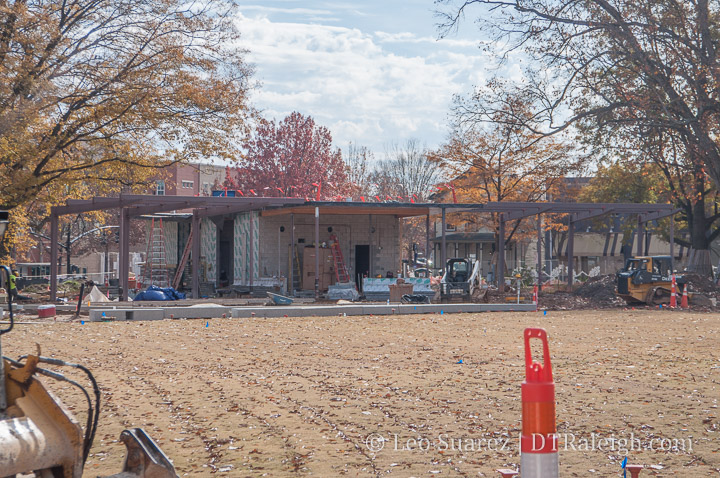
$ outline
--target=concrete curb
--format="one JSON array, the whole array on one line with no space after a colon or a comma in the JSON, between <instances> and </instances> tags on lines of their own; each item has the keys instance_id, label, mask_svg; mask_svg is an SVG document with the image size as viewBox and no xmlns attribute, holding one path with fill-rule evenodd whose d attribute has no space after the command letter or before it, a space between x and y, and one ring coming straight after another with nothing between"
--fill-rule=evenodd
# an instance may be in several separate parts
<instances>
[{"instance_id":1,"label":"concrete curb","mask_svg":"<svg viewBox=\"0 0 720 478\"><path fill-rule=\"evenodd\" d=\"M464 304L424 304L412 305L408 304L388 305L352 305L330 306L286 307L264 307L260 308L248 307L232 309L232 318L291 317L333 316L344 315L350 316L365 315L387 315L445 313L472 313L510 311L535 311L535 304L480 304L466 303Z\"/></svg>"},{"instance_id":2,"label":"concrete curb","mask_svg":"<svg viewBox=\"0 0 720 478\"><path fill-rule=\"evenodd\" d=\"M354 304L322 306L230 307L224 306L193 307L135 308L92 308L89 320L94 322L106 320L127 321L174 319L211 319L224 317L243 318L357 316L366 315L378 316L416 314L471 313L509 311L535 311L535 304L488 304L457 303L453 304L377 304L373 305Z\"/></svg>"}]
</instances>

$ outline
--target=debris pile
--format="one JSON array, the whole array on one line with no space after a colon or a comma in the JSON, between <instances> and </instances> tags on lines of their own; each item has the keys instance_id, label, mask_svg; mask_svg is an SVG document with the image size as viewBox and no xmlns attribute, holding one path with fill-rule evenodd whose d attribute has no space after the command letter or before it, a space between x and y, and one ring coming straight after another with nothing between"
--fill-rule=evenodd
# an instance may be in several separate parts
<instances>
[{"instance_id":1,"label":"debris pile","mask_svg":"<svg viewBox=\"0 0 720 478\"><path fill-rule=\"evenodd\" d=\"M574 291L574 295L580 297L587 299L590 307L595 308L611 308L625 306L625 301L617 296L615 292L616 282L616 278L614 274L608 274L590 278L582 285Z\"/></svg>"},{"instance_id":2,"label":"debris pile","mask_svg":"<svg viewBox=\"0 0 720 478\"><path fill-rule=\"evenodd\" d=\"M719 291L717 286L710 278L693 273L687 273L683 274L687 281L690 286L690 291L703 293L704 294L710 294L714 297Z\"/></svg>"}]
</instances>

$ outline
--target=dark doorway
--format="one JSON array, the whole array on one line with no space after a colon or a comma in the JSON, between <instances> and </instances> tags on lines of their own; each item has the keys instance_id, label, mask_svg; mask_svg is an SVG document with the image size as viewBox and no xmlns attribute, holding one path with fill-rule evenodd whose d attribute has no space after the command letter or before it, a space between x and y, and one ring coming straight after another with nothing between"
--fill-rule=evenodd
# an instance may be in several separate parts
<instances>
[{"instance_id":1,"label":"dark doorway","mask_svg":"<svg viewBox=\"0 0 720 478\"><path fill-rule=\"evenodd\" d=\"M234 220L224 220L222 228L218 232L218 246L217 283L219 287L226 287L234 283L234 257L233 253L234 249Z\"/></svg>"},{"instance_id":2,"label":"dark doorway","mask_svg":"<svg viewBox=\"0 0 720 478\"><path fill-rule=\"evenodd\" d=\"M370 262L370 245L355 245L355 275L356 283L360 292L362 292L362 277L369 276Z\"/></svg>"}]
</instances>

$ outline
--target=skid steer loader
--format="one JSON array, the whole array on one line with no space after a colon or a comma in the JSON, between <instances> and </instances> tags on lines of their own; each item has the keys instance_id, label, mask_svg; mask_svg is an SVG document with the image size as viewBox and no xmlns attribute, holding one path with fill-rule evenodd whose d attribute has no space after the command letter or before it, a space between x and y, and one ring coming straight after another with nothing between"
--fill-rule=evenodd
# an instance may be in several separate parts
<instances>
[{"instance_id":1,"label":"skid steer loader","mask_svg":"<svg viewBox=\"0 0 720 478\"><path fill-rule=\"evenodd\" d=\"M91 372L82 365L42 356L38 347L37 354L24 356L16 360L3 356L0 342L0 477L74 478L80 478L97 430L100 410L100 390ZM140 428L123 430L120 437L127 450L123 470L109 478L178 478L173 465L150 437ZM88 415L84 431L75 418L56 397L45 388L38 375L54 380L67 383L82 390L88 404ZM93 389L90 393L78 382L53 369L46 366L71 368L86 374ZM8 298L9 326L0 330L0 337L14 329L12 297L9 293ZM5 266L0 266L0 274L4 273L9 282L10 270Z\"/></svg>"},{"instance_id":2,"label":"skid steer loader","mask_svg":"<svg viewBox=\"0 0 720 478\"><path fill-rule=\"evenodd\" d=\"M452 258L447 260L444 273L441 280L440 287L440 296L441 302L449 302L457 299L463 301L470 301L475 291L480 286L480 262L464 258Z\"/></svg>"},{"instance_id":3,"label":"skid steer loader","mask_svg":"<svg viewBox=\"0 0 720 478\"><path fill-rule=\"evenodd\" d=\"M650 305L670 304L672 273L670 256L641 256L628 259L623 269L616 274L616 293L628 303L644 303ZM677 275L676 281L678 301L686 285L686 280L685 276Z\"/></svg>"}]
</instances>

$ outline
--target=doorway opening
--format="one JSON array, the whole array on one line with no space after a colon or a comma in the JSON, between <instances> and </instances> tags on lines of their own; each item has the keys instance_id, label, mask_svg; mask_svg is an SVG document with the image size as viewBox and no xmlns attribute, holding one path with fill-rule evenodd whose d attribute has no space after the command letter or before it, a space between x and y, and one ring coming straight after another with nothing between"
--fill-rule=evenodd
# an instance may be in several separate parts
<instances>
[{"instance_id":1,"label":"doorway opening","mask_svg":"<svg viewBox=\"0 0 720 478\"><path fill-rule=\"evenodd\" d=\"M355 245L355 279L359 291L362 292L363 277L369 276L370 266L370 245Z\"/></svg>"},{"instance_id":2,"label":"doorway opening","mask_svg":"<svg viewBox=\"0 0 720 478\"><path fill-rule=\"evenodd\" d=\"M226 219L222 224L222 228L218 228L218 258L217 269L218 273L217 280L218 287L227 287L234 283L234 221Z\"/></svg>"}]
</instances>

